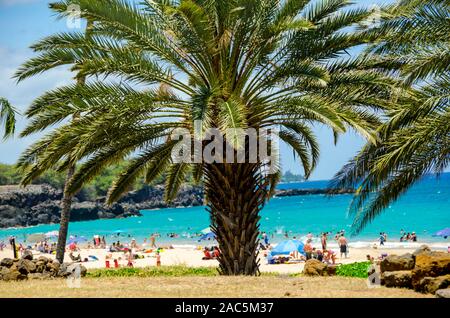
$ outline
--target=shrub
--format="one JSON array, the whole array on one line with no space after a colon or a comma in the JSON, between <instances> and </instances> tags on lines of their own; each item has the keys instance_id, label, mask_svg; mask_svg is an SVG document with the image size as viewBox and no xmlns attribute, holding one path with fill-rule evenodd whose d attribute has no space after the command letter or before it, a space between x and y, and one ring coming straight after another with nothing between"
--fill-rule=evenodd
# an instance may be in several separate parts
<instances>
[{"instance_id":1,"label":"shrub","mask_svg":"<svg viewBox=\"0 0 450 318\"><path fill-rule=\"evenodd\" d=\"M345 264L339 265L336 270L336 275L339 276L352 277L367 278L368 276L368 269L371 264L370 262L355 262L357 263Z\"/></svg>"}]
</instances>

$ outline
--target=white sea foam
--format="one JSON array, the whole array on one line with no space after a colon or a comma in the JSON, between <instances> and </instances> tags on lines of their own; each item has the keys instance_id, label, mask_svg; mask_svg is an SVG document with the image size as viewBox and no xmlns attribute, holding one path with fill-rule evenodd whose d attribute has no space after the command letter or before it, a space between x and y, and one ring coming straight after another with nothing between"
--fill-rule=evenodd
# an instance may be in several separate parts
<instances>
[{"instance_id":1,"label":"white sea foam","mask_svg":"<svg viewBox=\"0 0 450 318\"><path fill-rule=\"evenodd\" d=\"M423 245L427 245L434 250L447 250L450 245L450 242L441 242L386 242L384 246L381 247L384 249L414 249L418 248ZM349 242L349 247L358 249L369 248L380 248L379 241L356 241L354 242ZM181 243L179 244L170 244L175 248L194 249L201 245L211 245L214 241L208 242L202 241L204 242L198 242L198 245L186 244ZM334 249L338 249L338 245L335 241L327 243L328 248ZM320 242L313 239L313 246L320 249ZM271 245L276 246L278 242L276 242ZM307 240L301 240L305 242Z\"/></svg>"},{"instance_id":2,"label":"white sea foam","mask_svg":"<svg viewBox=\"0 0 450 318\"><path fill-rule=\"evenodd\" d=\"M196 249L198 245L186 244L173 244L171 245L175 248L186 249Z\"/></svg>"}]
</instances>

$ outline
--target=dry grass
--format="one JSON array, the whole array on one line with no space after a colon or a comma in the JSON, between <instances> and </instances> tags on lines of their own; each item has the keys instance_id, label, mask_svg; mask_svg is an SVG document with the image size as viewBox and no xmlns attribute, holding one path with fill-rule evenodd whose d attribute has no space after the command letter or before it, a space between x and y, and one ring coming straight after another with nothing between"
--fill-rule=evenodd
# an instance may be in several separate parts
<instances>
[{"instance_id":1,"label":"dry grass","mask_svg":"<svg viewBox=\"0 0 450 318\"><path fill-rule=\"evenodd\" d=\"M66 280L60 279L39 281L39 280L15 282L0 282L0 297L340 297L431 297L407 289L377 288L367 288L366 279L338 277L320 277L316 278L280 276L244 277L194 277L123 277L101 278L84 278L81 282L81 288L68 288Z\"/></svg>"}]
</instances>

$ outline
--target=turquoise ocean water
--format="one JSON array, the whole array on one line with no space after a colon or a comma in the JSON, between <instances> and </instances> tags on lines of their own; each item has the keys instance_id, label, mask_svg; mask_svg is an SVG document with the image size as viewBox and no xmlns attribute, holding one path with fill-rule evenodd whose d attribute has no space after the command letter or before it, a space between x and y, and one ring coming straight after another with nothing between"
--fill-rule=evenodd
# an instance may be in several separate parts
<instances>
[{"instance_id":1,"label":"turquoise ocean water","mask_svg":"<svg viewBox=\"0 0 450 318\"><path fill-rule=\"evenodd\" d=\"M390 241L398 241L399 234L402 229L408 232L415 231L422 242L443 241L443 238L433 238L432 234L439 230L450 226L450 173L445 173L437 179L433 176L427 176L412 188L398 201L391 206L359 235L351 240L368 242L376 240L380 231L386 232ZM323 195L309 195L295 197L273 198L262 211L261 230L273 233L273 241L278 241L284 238L283 233L287 231L290 237L295 236L299 237L311 232L315 234L325 231L335 232L342 229L349 230L352 220L347 217L347 211L352 195L340 195L329 198ZM104 235L108 238L113 236L115 231L122 230L121 238L124 242L131 236L141 241L155 231L161 234L160 242L164 241L176 244L195 244L198 240L190 235L199 232L209 226L209 217L203 206L190 208L180 208L143 211L143 216L124 219L116 219L79 222L71 222L69 231L71 235L83 236L90 238L95 234ZM20 242L26 235L34 233L44 233L58 229L58 225L42 225L33 227L16 229L6 229L0 230L0 240L6 238L10 235L15 235ZM329 181L312 181L308 182L281 184L278 188L325 188ZM174 239L167 237L168 233L179 233L179 238Z\"/></svg>"}]
</instances>

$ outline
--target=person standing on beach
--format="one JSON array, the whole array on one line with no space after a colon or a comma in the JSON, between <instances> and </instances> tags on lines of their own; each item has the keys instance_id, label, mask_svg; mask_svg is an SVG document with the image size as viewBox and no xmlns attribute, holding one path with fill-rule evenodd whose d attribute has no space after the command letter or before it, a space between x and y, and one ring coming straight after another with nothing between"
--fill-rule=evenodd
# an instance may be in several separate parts
<instances>
[{"instance_id":1,"label":"person standing on beach","mask_svg":"<svg viewBox=\"0 0 450 318\"><path fill-rule=\"evenodd\" d=\"M264 243L265 246L269 245L269 239L267 234L265 233L267 232L263 232L262 235L262 236Z\"/></svg>"},{"instance_id":2,"label":"person standing on beach","mask_svg":"<svg viewBox=\"0 0 450 318\"><path fill-rule=\"evenodd\" d=\"M132 249L129 249L128 254L128 262L127 266L129 267L133 267L134 256L133 255Z\"/></svg>"},{"instance_id":3,"label":"person standing on beach","mask_svg":"<svg viewBox=\"0 0 450 318\"><path fill-rule=\"evenodd\" d=\"M379 240L380 244L380 246L384 246L385 238L384 233L380 232Z\"/></svg>"},{"instance_id":4,"label":"person standing on beach","mask_svg":"<svg viewBox=\"0 0 450 318\"><path fill-rule=\"evenodd\" d=\"M156 235L153 233L150 238L150 248L155 248L157 247L155 241L156 243Z\"/></svg>"},{"instance_id":5,"label":"person standing on beach","mask_svg":"<svg viewBox=\"0 0 450 318\"><path fill-rule=\"evenodd\" d=\"M322 251L326 251L327 249L327 233L325 232L323 233L322 234L321 239Z\"/></svg>"},{"instance_id":6,"label":"person standing on beach","mask_svg":"<svg viewBox=\"0 0 450 318\"><path fill-rule=\"evenodd\" d=\"M306 256L306 260L308 260L312 258L313 247L309 238L303 248L304 251Z\"/></svg>"},{"instance_id":7,"label":"person standing on beach","mask_svg":"<svg viewBox=\"0 0 450 318\"><path fill-rule=\"evenodd\" d=\"M347 258L348 250L348 244L347 240L343 234L339 237L338 242L338 244L340 248L340 256L342 260L342 255L345 255L345 258Z\"/></svg>"},{"instance_id":8,"label":"person standing on beach","mask_svg":"<svg viewBox=\"0 0 450 318\"><path fill-rule=\"evenodd\" d=\"M336 232L336 236L335 234L334 239L336 242L338 241L340 236L340 232Z\"/></svg>"},{"instance_id":9,"label":"person standing on beach","mask_svg":"<svg viewBox=\"0 0 450 318\"><path fill-rule=\"evenodd\" d=\"M161 266L161 257L159 251L157 251L156 254L156 266L159 267Z\"/></svg>"}]
</instances>

